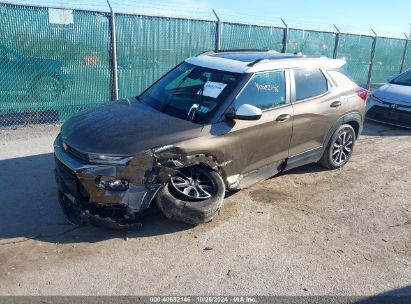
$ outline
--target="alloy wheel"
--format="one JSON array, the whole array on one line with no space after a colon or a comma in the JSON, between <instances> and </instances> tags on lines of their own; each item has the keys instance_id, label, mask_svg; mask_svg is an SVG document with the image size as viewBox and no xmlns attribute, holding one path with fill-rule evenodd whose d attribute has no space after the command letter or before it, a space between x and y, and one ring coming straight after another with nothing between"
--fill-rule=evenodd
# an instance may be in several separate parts
<instances>
[{"instance_id":1,"label":"alloy wheel","mask_svg":"<svg viewBox=\"0 0 411 304\"><path fill-rule=\"evenodd\" d=\"M203 200L211 198L215 192L215 186L211 176L202 172L194 167L189 167L181 170L181 171L171 178L171 186L182 196L191 200Z\"/></svg>"},{"instance_id":2,"label":"alloy wheel","mask_svg":"<svg viewBox=\"0 0 411 304\"><path fill-rule=\"evenodd\" d=\"M336 139L334 143L332 148L331 157L334 163L339 166L346 162L350 156L351 155L354 143L354 137L352 133L347 129L343 129L342 131Z\"/></svg>"}]
</instances>

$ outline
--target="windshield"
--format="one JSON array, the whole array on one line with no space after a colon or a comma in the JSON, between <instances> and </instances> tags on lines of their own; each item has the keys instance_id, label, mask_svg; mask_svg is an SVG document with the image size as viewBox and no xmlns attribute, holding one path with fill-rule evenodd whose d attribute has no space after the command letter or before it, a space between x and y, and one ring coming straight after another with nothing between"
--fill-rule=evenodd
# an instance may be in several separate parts
<instances>
[{"instance_id":1,"label":"windshield","mask_svg":"<svg viewBox=\"0 0 411 304\"><path fill-rule=\"evenodd\" d=\"M197 66L184 62L172 70L141 95L138 99L143 103L152 107L160 111L179 118L192 121L198 123L207 123L211 118L219 106L236 86L240 78L240 74L216 70L203 67Z\"/></svg>"},{"instance_id":2,"label":"windshield","mask_svg":"<svg viewBox=\"0 0 411 304\"><path fill-rule=\"evenodd\" d=\"M401 85L411 86L411 70L408 70L391 81L390 83L394 84Z\"/></svg>"}]
</instances>

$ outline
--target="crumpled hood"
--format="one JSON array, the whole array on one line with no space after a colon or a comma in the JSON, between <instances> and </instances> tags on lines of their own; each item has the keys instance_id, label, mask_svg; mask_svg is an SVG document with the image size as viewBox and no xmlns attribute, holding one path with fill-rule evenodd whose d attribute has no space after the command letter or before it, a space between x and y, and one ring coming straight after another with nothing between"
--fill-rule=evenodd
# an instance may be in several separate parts
<instances>
[{"instance_id":1,"label":"crumpled hood","mask_svg":"<svg viewBox=\"0 0 411 304\"><path fill-rule=\"evenodd\" d=\"M411 104L411 86L408 86L392 84L388 83L376 90L373 94L375 96L384 100L390 101L394 101L407 102Z\"/></svg>"},{"instance_id":2,"label":"crumpled hood","mask_svg":"<svg viewBox=\"0 0 411 304\"><path fill-rule=\"evenodd\" d=\"M68 120L61 128L61 134L63 141L71 147L81 152L94 153L110 155L132 155L149 148L172 144L195 137L201 132L202 126L197 124L167 115L145 105L133 98L133 99L114 102L92 109L83 111Z\"/></svg>"}]
</instances>

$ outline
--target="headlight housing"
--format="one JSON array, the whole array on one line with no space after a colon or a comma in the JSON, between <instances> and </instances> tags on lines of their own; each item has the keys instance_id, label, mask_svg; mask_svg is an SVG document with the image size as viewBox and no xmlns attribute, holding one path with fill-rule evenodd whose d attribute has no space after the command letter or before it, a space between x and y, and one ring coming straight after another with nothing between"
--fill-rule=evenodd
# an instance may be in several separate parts
<instances>
[{"instance_id":1,"label":"headlight housing","mask_svg":"<svg viewBox=\"0 0 411 304\"><path fill-rule=\"evenodd\" d=\"M88 156L89 160L91 163L102 164L113 164L126 165L131 159L132 161L133 156L114 156L97 154L89 153Z\"/></svg>"}]
</instances>

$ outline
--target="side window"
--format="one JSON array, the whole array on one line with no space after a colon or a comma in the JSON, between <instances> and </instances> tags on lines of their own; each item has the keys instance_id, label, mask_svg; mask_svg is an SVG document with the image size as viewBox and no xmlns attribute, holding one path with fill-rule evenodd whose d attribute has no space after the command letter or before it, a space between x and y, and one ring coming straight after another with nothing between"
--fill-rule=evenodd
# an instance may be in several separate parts
<instances>
[{"instance_id":1,"label":"side window","mask_svg":"<svg viewBox=\"0 0 411 304\"><path fill-rule=\"evenodd\" d=\"M249 104L258 107L263 110L273 108L286 103L286 88L284 71L277 71L273 72L262 73L253 75L249 82L237 98L235 102L235 107L237 108L243 104Z\"/></svg>"},{"instance_id":2,"label":"side window","mask_svg":"<svg viewBox=\"0 0 411 304\"><path fill-rule=\"evenodd\" d=\"M296 69L294 71L296 98L297 101L321 95L328 91L328 85L327 80L321 70L317 69Z\"/></svg>"}]
</instances>

